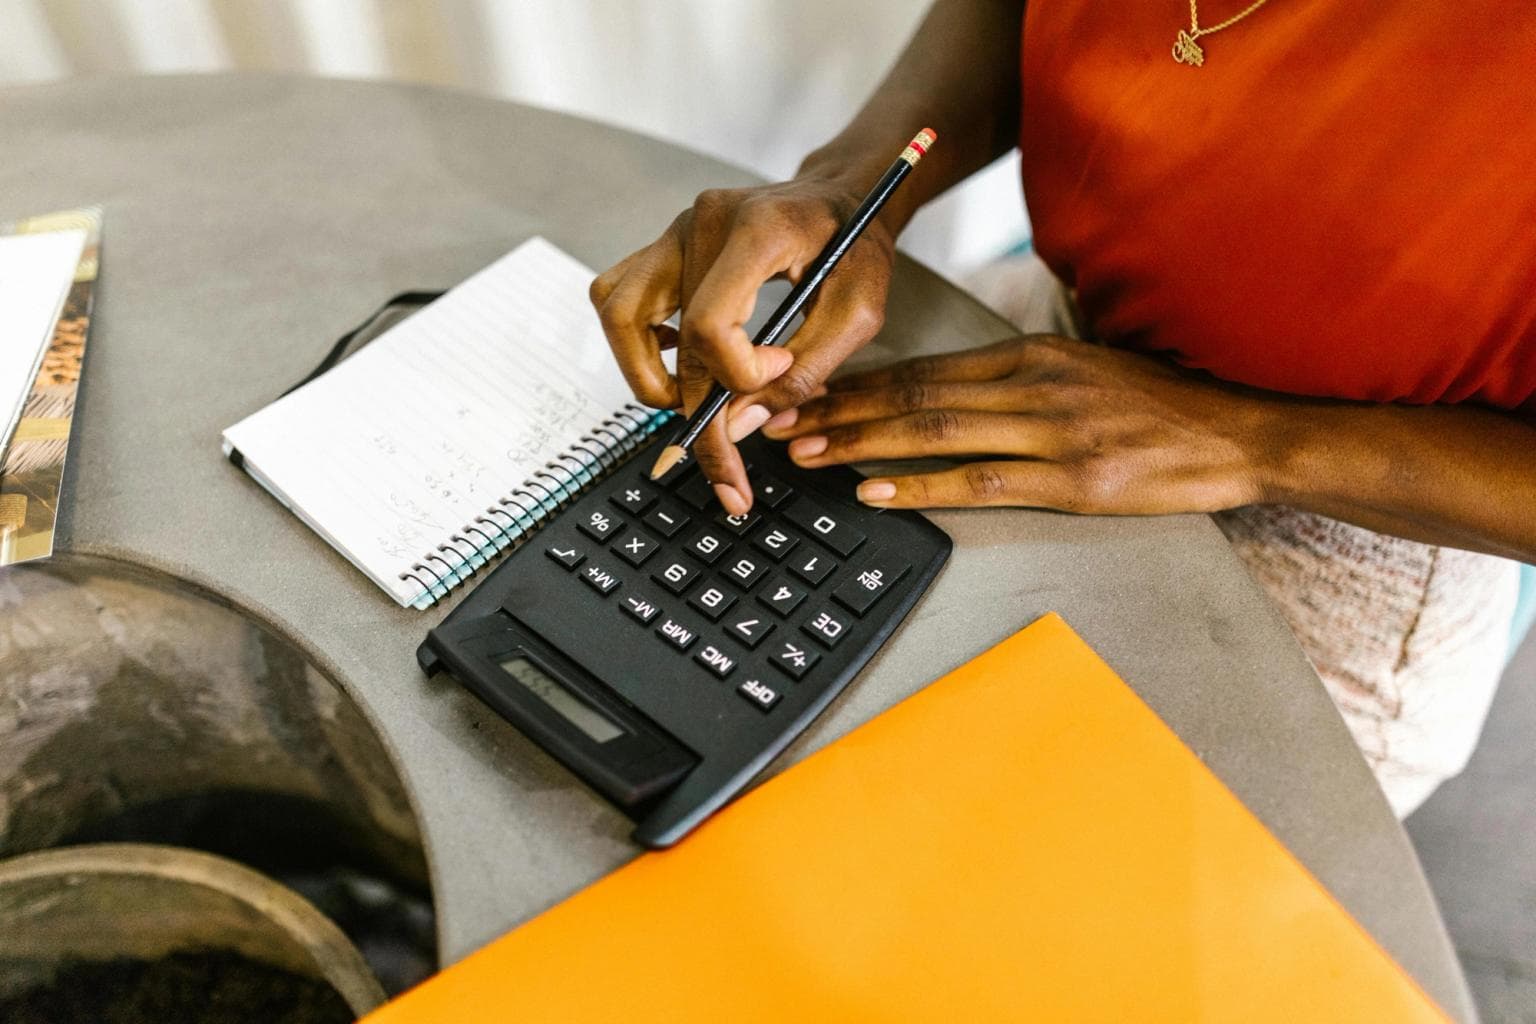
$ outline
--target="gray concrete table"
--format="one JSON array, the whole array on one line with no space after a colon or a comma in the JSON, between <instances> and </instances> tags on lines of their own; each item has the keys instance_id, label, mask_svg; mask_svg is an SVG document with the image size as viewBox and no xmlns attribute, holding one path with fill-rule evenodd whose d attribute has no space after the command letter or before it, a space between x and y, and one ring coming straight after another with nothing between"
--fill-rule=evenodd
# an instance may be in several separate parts
<instances>
[{"instance_id":1,"label":"gray concrete table","mask_svg":"<svg viewBox=\"0 0 1536 1024\"><path fill-rule=\"evenodd\" d=\"M445 91L400 86L235 76L84 81L0 92L0 220L95 202L105 206L103 268L60 535L62 549L150 567L207 589L286 637L351 693L381 733L411 793L426 839L445 961L458 958L632 858L627 821L456 686L428 684L415 669L413 649L441 614L401 610L219 454L219 430L263 405L314 364L330 342L394 292L451 285L531 234L541 233L597 269L648 241L702 188L751 182L750 174L675 147L574 118ZM954 558L909 622L847 694L790 754L791 760L825 744L1051 609L1059 611L1436 999L1470 1020L1464 984L1413 851L1300 649L1207 517L1099 520L1008 509L936 514L955 541ZM918 264L899 267L882 354L979 344L1011 333L1007 325Z\"/></svg>"}]
</instances>

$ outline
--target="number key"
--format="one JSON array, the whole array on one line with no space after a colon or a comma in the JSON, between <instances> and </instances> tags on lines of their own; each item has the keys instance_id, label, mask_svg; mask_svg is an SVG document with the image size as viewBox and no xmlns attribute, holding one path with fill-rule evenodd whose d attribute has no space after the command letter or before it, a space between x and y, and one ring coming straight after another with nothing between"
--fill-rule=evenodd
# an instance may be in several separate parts
<instances>
[{"instance_id":1,"label":"number key","mask_svg":"<svg viewBox=\"0 0 1536 1024\"><path fill-rule=\"evenodd\" d=\"M838 567L838 562L813 547L805 547L791 559L787 566L789 570L812 586L816 586Z\"/></svg>"},{"instance_id":2,"label":"number key","mask_svg":"<svg viewBox=\"0 0 1536 1024\"><path fill-rule=\"evenodd\" d=\"M730 547L728 541L718 532L706 526L685 547L688 552L707 564L714 564Z\"/></svg>"},{"instance_id":3,"label":"number key","mask_svg":"<svg viewBox=\"0 0 1536 1024\"><path fill-rule=\"evenodd\" d=\"M776 561L780 561L793 550L800 539L780 528L765 526L753 537L752 544Z\"/></svg>"},{"instance_id":4,"label":"number key","mask_svg":"<svg viewBox=\"0 0 1536 1024\"><path fill-rule=\"evenodd\" d=\"M767 571L770 564L763 558L756 555L732 556L725 568L726 578L731 582L745 589L750 587L760 580Z\"/></svg>"},{"instance_id":5,"label":"number key","mask_svg":"<svg viewBox=\"0 0 1536 1024\"><path fill-rule=\"evenodd\" d=\"M653 578L674 594L681 594L698 575L700 570L680 561L672 561L654 574Z\"/></svg>"},{"instance_id":6,"label":"number key","mask_svg":"<svg viewBox=\"0 0 1536 1024\"><path fill-rule=\"evenodd\" d=\"M726 591L723 586L711 582L702 587L689 599L688 603L712 621L718 621L736 600L735 596Z\"/></svg>"},{"instance_id":7,"label":"number key","mask_svg":"<svg viewBox=\"0 0 1536 1024\"><path fill-rule=\"evenodd\" d=\"M774 623L765 617L765 613L754 610L749 606L744 606L745 610L739 610L732 614L727 625L727 632L750 648L755 648L775 627Z\"/></svg>"},{"instance_id":8,"label":"number key","mask_svg":"<svg viewBox=\"0 0 1536 1024\"><path fill-rule=\"evenodd\" d=\"M866 539L863 534L817 506L802 498L788 509L785 517L844 557L852 554Z\"/></svg>"},{"instance_id":9,"label":"number key","mask_svg":"<svg viewBox=\"0 0 1536 1024\"><path fill-rule=\"evenodd\" d=\"M782 616L788 616L806 598L807 592L784 577L778 576L758 592L758 601Z\"/></svg>"},{"instance_id":10,"label":"number key","mask_svg":"<svg viewBox=\"0 0 1536 1024\"><path fill-rule=\"evenodd\" d=\"M756 513L749 512L741 515L732 515L722 514L716 517L715 522L723 526L738 536L742 536L762 518Z\"/></svg>"}]
</instances>

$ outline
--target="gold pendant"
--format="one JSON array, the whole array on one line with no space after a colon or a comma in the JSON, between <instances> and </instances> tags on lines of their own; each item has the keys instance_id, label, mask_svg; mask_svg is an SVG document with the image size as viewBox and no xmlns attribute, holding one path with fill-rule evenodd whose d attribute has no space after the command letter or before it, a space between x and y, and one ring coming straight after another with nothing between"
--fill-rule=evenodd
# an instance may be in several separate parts
<instances>
[{"instance_id":1,"label":"gold pendant","mask_svg":"<svg viewBox=\"0 0 1536 1024\"><path fill-rule=\"evenodd\" d=\"M1198 67L1203 65L1204 59L1203 50L1188 32L1180 30L1172 50L1173 59L1179 63Z\"/></svg>"}]
</instances>

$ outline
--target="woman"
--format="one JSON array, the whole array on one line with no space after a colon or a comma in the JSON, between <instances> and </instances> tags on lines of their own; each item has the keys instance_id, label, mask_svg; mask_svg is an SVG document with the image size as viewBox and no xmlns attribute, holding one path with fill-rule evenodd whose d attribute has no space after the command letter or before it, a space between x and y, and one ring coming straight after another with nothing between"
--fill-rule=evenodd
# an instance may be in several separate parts
<instances>
[{"instance_id":1,"label":"woman","mask_svg":"<svg viewBox=\"0 0 1536 1024\"><path fill-rule=\"evenodd\" d=\"M1536 87L1536 8L1444 4L1306 4L1292 0L1108 3L1071 0L939 0L881 87L850 125L781 185L705 193L654 242L598 277L592 295L617 358L637 396L655 406L691 408L716 379L740 395L696 451L725 508L743 512L752 498L734 442L762 427L806 467L934 454L965 459L952 469L868 479L857 496L879 507L1016 505L1098 514L1220 513L1236 547L1284 609L1400 813L1406 814L1469 757L1496 681L1515 583L1510 558L1536 561L1536 127L1529 104ZM1073 293L1089 344L1056 333L824 381L881 326L895 238L917 207L1017 144L1023 153L1023 183L1040 257ZM786 349L753 349L742 327L764 280L798 274L917 126L933 125L941 141L824 287L810 316ZM667 375L659 350L678 346L678 378Z\"/></svg>"}]
</instances>

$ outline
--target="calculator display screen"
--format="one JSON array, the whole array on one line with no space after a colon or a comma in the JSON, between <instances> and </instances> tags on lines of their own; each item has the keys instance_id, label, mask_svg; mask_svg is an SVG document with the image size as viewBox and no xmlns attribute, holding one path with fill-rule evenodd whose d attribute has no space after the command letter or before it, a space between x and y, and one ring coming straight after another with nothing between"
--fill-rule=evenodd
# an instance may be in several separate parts
<instances>
[{"instance_id":1,"label":"calculator display screen","mask_svg":"<svg viewBox=\"0 0 1536 1024\"><path fill-rule=\"evenodd\" d=\"M501 668L516 681L539 698L549 707L596 742L604 743L624 735L624 730L567 690L564 686L526 658L518 656L499 663Z\"/></svg>"}]
</instances>

